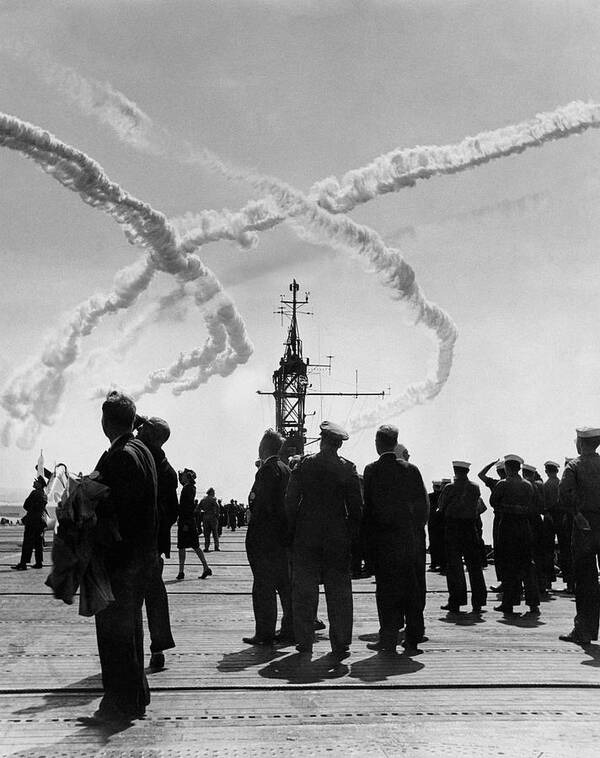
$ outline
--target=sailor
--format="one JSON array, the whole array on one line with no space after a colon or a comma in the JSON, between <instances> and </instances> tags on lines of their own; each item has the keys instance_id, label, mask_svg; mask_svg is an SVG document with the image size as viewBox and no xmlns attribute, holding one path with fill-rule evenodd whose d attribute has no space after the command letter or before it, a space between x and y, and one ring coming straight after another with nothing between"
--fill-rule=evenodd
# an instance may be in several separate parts
<instances>
[{"instance_id":1,"label":"sailor","mask_svg":"<svg viewBox=\"0 0 600 758\"><path fill-rule=\"evenodd\" d=\"M376 432L375 443L379 459L365 467L364 476L365 511L363 524L374 560L377 605L380 623L380 638L378 643L366 646L377 651L395 652L399 630L406 619L406 630L403 644L407 654L419 654L417 645L424 637L423 609L416 572L417 534L427 521L428 499L421 475L417 467L396 456L394 449L397 442L398 429L391 425L382 425Z\"/></svg>"},{"instance_id":2,"label":"sailor","mask_svg":"<svg viewBox=\"0 0 600 758\"><path fill-rule=\"evenodd\" d=\"M429 493L430 511L428 525L430 564L429 571L441 570L445 565L444 531L443 518L443 514L438 510L439 498L441 493L442 485L441 479L432 481L433 490Z\"/></svg>"},{"instance_id":3,"label":"sailor","mask_svg":"<svg viewBox=\"0 0 600 758\"><path fill-rule=\"evenodd\" d=\"M566 465L560 482L559 493L561 503L570 509L574 515L572 540L576 611L573 630L568 634L559 636L561 640L586 645L598 638L598 633L600 610L600 588L598 582L597 559L600 555L600 455L596 452L600 442L600 427L579 427L577 431L576 445L579 455Z\"/></svg>"},{"instance_id":4,"label":"sailor","mask_svg":"<svg viewBox=\"0 0 600 758\"><path fill-rule=\"evenodd\" d=\"M549 460L545 462L545 471L547 478L543 485L544 489L544 516L545 532L547 543L547 550L554 554L556 539L558 543L558 562L565 587L565 592L572 594L574 590L571 543L573 521L572 514L561 503L559 492L560 480L558 476L560 464L555 461Z\"/></svg>"},{"instance_id":5,"label":"sailor","mask_svg":"<svg viewBox=\"0 0 600 758\"><path fill-rule=\"evenodd\" d=\"M319 592L319 582L323 581L330 624L330 639L333 657L340 661L348 657L352 637L353 615L351 572L351 540L358 534L362 515L362 500L358 475L354 464L338 455L342 443L350 437L341 426L329 421L323 421L320 426L320 452L303 457L292 471L285 499L286 510L292 541L292 606L294 634L299 652L308 659L312 653L313 639Z\"/></svg>"},{"instance_id":6,"label":"sailor","mask_svg":"<svg viewBox=\"0 0 600 758\"><path fill-rule=\"evenodd\" d=\"M499 459L489 463L478 473L478 477L488 488L492 492L498 482L506 478L506 473L503 460ZM503 589L502 584L502 579L499 564L497 560L497 537L498 525L499 519L494 512L492 531L492 541L494 553L494 568L498 585L489 588L494 592L502 593ZM498 479L488 476L488 472L494 465L498 475Z\"/></svg>"},{"instance_id":7,"label":"sailor","mask_svg":"<svg viewBox=\"0 0 600 758\"><path fill-rule=\"evenodd\" d=\"M467 604L467 589L463 566L463 557L467 568L471 589L471 598L473 613L480 614L487 601L487 592L484 579L479 537L477 528L481 500L479 487L469 480L468 475L471 463L461 460L456 460L452 463L455 475L454 483L447 485L441 494L439 506L444 515L446 556L446 573L449 596L448 601L442 608L450 613L460 613L460 606Z\"/></svg>"},{"instance_id":8,"label":"sailor","mask_svg":"<svg viewBox=\"0 0 600 758\"><path fill-rule=\"evenodd\" d=\"M524 463L522 467L523 478L531 483L534 491L534 508L530 518L534 540L533 553L538 589L541 597L547 599L548 582L551 586L552 575L554 570L553 564L549 577L547 573L547 562L545 554L545 547L543 522L544 500L543 484L538 479L539 475L534 464Z\"/></svg>"},{"instance_id":9,"label":"sailor","mask_svg":"<svg viewBox=\"0 0 600 758\"><path fill-rule=\"evenodd\" d=\"M534 512L534 493L532 485L520 476L520 470L524 460L518 455L511 454L504 457L506 478L495 486L490 498L490 503L499 519L498 530L497 558L502 572L504 590L502 603L493 609L501 612L508 617L515 616L514 607L520 605L522 583L525 589L525 598L531 615L539 615L539 595L533 561L533 538L531 524L531 517Z\"/></svg>"}]
</instances>

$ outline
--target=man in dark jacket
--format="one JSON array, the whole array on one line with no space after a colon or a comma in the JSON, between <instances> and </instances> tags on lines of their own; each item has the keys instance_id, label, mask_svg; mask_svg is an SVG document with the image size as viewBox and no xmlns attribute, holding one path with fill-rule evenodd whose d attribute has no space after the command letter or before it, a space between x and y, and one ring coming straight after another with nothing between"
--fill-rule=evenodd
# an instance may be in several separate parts
<instances>
[{"instance_id":1,"label":"man in dark jacket","mask_svg":"<svg viewBox=\"0 0 600 758\"><path fill-rule=\"evenodd\" d=\"M215 497L215 491L211 486L207 491L205 497L201 499L197 510L203 511L203 526L205 546L205 552L209 552L211 533L213 538L215 551L219 551L219 538L220 508L219 503Z\"/></svg>"},{"instance_id":2,"label":"man in dark jacket","mask_svg":"<svg viewBox=\"0 0 600 758\"><path fill-rule=\"evenodd\" d=\"M46 481L41 475L34 480L32 491L26 499L23 505L26 514L21 521L25 528L23 538L20 562L11 568L20 571L27 570L27 566L35 550L35 563L33 568L40 570L43 566L43 534L47 524L44 518L47 502L47 497L45 493Z\"/></svg>"},{"instance_id":3,"label":"man in dark jacket","mask_svg":"<svg viewBox=\"0 0 600 758\"><path fill-rule=\"evenodd\" d=\"M440 497L439 507L444 516L446 561L446 576L449 596L448 603L441 608L452 613L459 613L461 605L467 604L467 589L463 566L463 557L469 576L473 612L479 614L486 604L487 594L484 577L477 524L481 499L479 487L468 479L470 462L455 460L453 466L455 477L454 482L445 487Z\"/></svg>"},{"instance_id":4,"label":"man in dark jacket","mask_svg":"<svg viewBox=\"0 0 600 758\"><path fill-rule=\"evenodd\" d=\"M168 597L162 576L164 564L163 556L170 558L171 536L171 528L177 519L178 511L178 501L177 492L178 480L176 472L167 459L162 447L170 437L170 428L166 421L157 417L146 418L138 417L141 423L138 427L137 438L143 442L150 451L154 460L157 472L157 506L158 518L157 545L158 559L146 590L145 601L148 625L151 641L150 649L151 653L150 668L156 670L164 668L165 659L163 651L175 647L170 624Z\"/></svg>"},{"instance_id":5,"label":"man in dark jacket","mask_svg":"<svg viewBox=\"0 0 600 758\"><path fill-rule=\"evenodd\" d=\"M377 430L375 441L379 459L364 468L364 497L365 507L363 524L371 553L373 557L376 582L376 598L380 622L380 641L367 647L380 651L395 652L398 634L404 618L406 619L405 649L408 654L418 654L417 644L423 638L424 624L417 569L418 531L427 521L428 499L421 475L417 467L396 456L394 452L398 437L398 428L386 424Z\"/></svg>"},{"instance_id":6,"label":"man in dark jacket","mask_svg":"<svg viewBox=\"0 0 600 758\"><path fill-rule=\"evenodd\" d=\"M359 531L362 513L362 500L358 476L354 464L339 456L337 452L348 435L340 426L324 420L321 424L320 452L304 457L292 471L285 500L287 517L293 537L292 554L292 599L294 634L299 652L309 657L312 653L314 626L318 603L320 580L324 584L330 627L330 639L333 656L340 661L348 657L352 636L353 612L351 574L351 540Z\"/></svg>"},{"instance_id":7,"label":"man in dark jacket","mask_svg":"<svg viewBox=\"0 0 600 758\"><path fill-rule=\"evenodd\" d=\"M246 536L246 552L253 575L252 597L255 622L255 632L253 637L243 637L245 643L255 645L270 645L276 637L277 595L280 600L283 613L278 641L293 642L293 632L288 552L286 547L287 525L285 510L285 494L290 474L289 469L277 456L284 438L274 430L270 429L264 433L259 446L259 457L262 465L256 472L254 484L250 493L251 517Z\"/></svg>"},{"instance_id":8,"label":"man in dark jacket","mask_svg":"<svg viewBox=\"0 0 600 758\"><path fill-rule=\"evenodd\" d=\"M143 717L150 695L144 669L142 607L147 586L157 561L157 474L153 457L142 441L134 438L132 432L136 409L132 399L118 391L110 391L102 407L102 429L112 444L95 465L101 482L111 488L109 499L98 510L98 548L102 550L115 601L95 615L98 648L102 672L104 695L94 718L100 722L121 722ZM104 544L103 536L109 523L116 524L121 540Z\"/></svg>"}]
</instances>

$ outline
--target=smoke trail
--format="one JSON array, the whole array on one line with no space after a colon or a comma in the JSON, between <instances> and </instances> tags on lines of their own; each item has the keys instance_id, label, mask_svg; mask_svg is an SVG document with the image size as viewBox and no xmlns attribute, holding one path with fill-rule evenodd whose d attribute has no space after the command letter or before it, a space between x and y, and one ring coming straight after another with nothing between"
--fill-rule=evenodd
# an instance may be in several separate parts
<instances>
[{"instance_id":1,"label":"smoke trail","mask_svg":"<svg viewBox=\"0 0 600 758\"><path fill-rule=\"evenodd\" d=\"M410 385L399 397L380 403L375 411L360 415L350 423L353 431L371 427L385 415L402 413L415 405L424 403L436 397L447 381L452 365L454 345L457 338L457 329L449 315L434 303L428 301L416 281L415 272L396 249L387 248L380 236L368 227L358 224L345 215L333 216L294 188L272 177L257 176L247 173L243 178L257 189L270 192L297 232L309 241L331 245L344 252L365 256L400 300L404 301L415 316L415 323L421 323L433 332L438 341L437 360L435 365L422 382ZM237 178L241 172L233 172ZM223 163L223 171L228 168Z\"/></svg>"},{"instance_id":2,"label":"smoke trail","mask_svg":"<svg viewBox=\"0 0 600 758\"><path fill-rule=\"evenodd\" d=\"M81 339L93 330L103 315L129 307L148 286L155 272L159 270L175 275L180 283L194 280L203 282L199 288L207 300L223 290L217 278L192 251L194 247L188 243L183 251L180 246L180 240L164 215L126 192L108 178L99 165L83 153L61 142L47 132L11 116L0 114L0 145L17 151L29 158L62 185L77 193L83 201L105 212L122 225L129 240L145 249L146 257L119 272L115 278L115 290L108 295L92 297L74 309L62 331L48 342L39 360L13 375L0 396L0 403L13 419L22 422L19 444L28 445L43 425L52 424L65 387L65 372L78 357ZM240 347L239 360L246 361L253 348L247 341L243 346L236 344L229 345L232 355ZM203 299L197 294L197 302Z\"/></svg>"},{"instance_id":3,"label":"smoke trail","mask_svg":"<svg viewBox=\"0 0 600 758\"><path fill-rule=\"evenodd\" d=\"M358 205L384 194L415 185L418 179L427 179L434 176L457 173L506 156L520 153L531 147L539 147L547 142L579 134L588 129L600 126L600 104L575 101L553 111L536 115L533 119L492 131L483 132L473 137L467 137L460 143L442 146L419 146L408 149L396 149L377 158L367 166L347 172L340 181L335 177L330 177L314 184L308 196L333 213L348 212Z\"/></svg>"}]
</instances>

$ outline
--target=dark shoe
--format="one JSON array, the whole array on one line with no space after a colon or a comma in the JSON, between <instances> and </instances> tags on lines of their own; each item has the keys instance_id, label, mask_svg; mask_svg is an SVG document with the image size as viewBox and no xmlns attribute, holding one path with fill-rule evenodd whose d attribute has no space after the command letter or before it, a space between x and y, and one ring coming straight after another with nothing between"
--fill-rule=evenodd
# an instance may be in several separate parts
<instances>
[{"instance_id":1,"label":"dark shoe","mask_svg":"<svg viewBox=\"0 0 600 758\"><path fill-rule=\"evenodd\" d=\"M326 628L326 624L324 622L317 618L314 622L313 626L314 630L323 630Z\"/></svg>"},{"instance_id":2,"label":"dark shoe","mask_svg":"<svg viewBox=\"0 0 600 758\"><path fill-rule=\"evenodd\" d=\"M210 551L210 548L209 547L205 547L204 551L205 553Z\"/></svg>"},{"instance_id":3,"label":"dark shoe","mask_svg":"<svg viewBox=\"0 0 600 758\"><path fill-rule=\"evenodd\" d=\"M274 637L274 641L279 644L290 645L295 644L295 639L293 633L289 632L283 632L279 631L281 632L276 633Z\"/></svg>"},{"instance_id":4,"label":"dark shoe","mask_svg":"<svg viewBox=\"0 0 600 758\"><path fill-rule=\"evenodd\" d=\"M420 642L427 642L429 641L429 637L425 635L423 635L419 641Z\"/></svg>"},{"instance_id":5,"label":"dark shoe","mask_svg":"<svg viewBox=\"0 0 600 758\"><path fill-rule=\"evenodd\" d=\"M559 640L583 646L590 644L591 640L587 640L579 636L579 635L574 629L570 633L563 635L559 635Z\"/></svg>"},{"instance_id":6,"label":"dark shoe","mask_svg":"<svg viewBox=\"0 0 600 758\"><path fill-rule=\"evenodd\" d=\"M255 636L251 637L245 637L241 639L246 644L257 646L268 646L272 645L272 639L260 638Z\"/></svg>"},{"instance_id":7,"label":"dark shoe","mask_svg":"<svg viewBox=\"0 0 600 758\"><path fill-rule=\"evenodd\" d=\"M185 574L183 572L179 572L176 578L177 581L183 580L185 578Z\"/></svg>"},{"instance_id":8,"label":"dark shoe","mask_svg":"<svg viewBox=\"0 0 600 758\"><path fill-rule=\"evenodd\" d=\"M396 653L396 646L386 646L379 642L375 642L373 643L369 643L365 646L370 650L379 652Z\"/></svg>"},{"instance_id":9,"label":"dark shoe","mask_svg":"<svg viewBox=\"0 0 600 758\"><path fill-rule=\"evenodd\" d=\"M200 575L200 579L205 579L210 576L211 576L213 572L212 571L209 567L205 568L201 576Z\"/></svg>"},{"instance_id":10,"label":"dark shoe","mask_svg":"<svg viewBox=\"0 0 600 758\"><path fill-rule=\"evenodd\" d=\"M341 661L349 657L350 657L350 651L348 647L338 648L332 649L332 655L336 660Z\"/></svg>"},{"instance_id":11,"label":"dark shoe","mask_svg":"<svg viewBox=\"0 0 600 758\"><path fill-rule=\"evenodd\" d=\"M538 606L530 606L529 611L527 611L525 615L534 616L538 616L540 615L540 611Z\"/></svg>"},{"instance_id":12,"label":"dark shoe","mask_svg":"<svg viewBox=\"0 0 600 758\"><path fill-rule=\"evenodd\" d=\"M448 604L440 606L441 609L446 611L449 613L456 614L460 613L460 606L458 606L452 605L448 603Z\"/></svg>"},{"instance_id":13,"label":"dark shoe","mask_svg":"<svg viewBox=\"0 0 600 758\"><path fill-rule=\"evenodd\" d=\"M416 646L417 645L412 642L405 640L402 644L404 650L404 654L410 657L422 654L424 652Z\"/></svg>"},{"instance_id":14,"label":"dark shoe","mask_svg":"<svg viewBox=\"0 0 600 758\"><path fill-rule=\"evenodd\" d=\"M32 567L32 568L37 569L42 569L43 567L43 563L35 563Z\"/></svg>"},{"instance_id":15,"label":"dark shoe","mask_svg":"<svg viewBox=\"0 0 600 758\"><path fill-rule=\"evenodd\" d=\"M497 593L503 593L504 590L501 582L499 585L495 586L490 586L490 591Z\"/></svg>"},{"instance_id":16,"label":"dark shoe","mask_svg":"<svg viewBox=\"0 0 600 758\"><path fill-rule=\"evenodd\" d=\"M478 615L480 615L482 612L482 607L477 605L473 605L472 609L472 613Z\"/></svg>"},{"instance_id":17,"label":"dark shoe","mask_svg":"<svg viewBox=\"0 0 600 758\"><path fill-rule=\"evenodd\" d=\"M219 552L220 550L220 548L219 547L215 547L214 550L215 552Z\"/></svg>"},{"instance_id":18,"label":"dark shoe","mask_svg":"<svg viewBox=\"0 0 600 758\"><path fill-rule=\"evenodd\" d=\"M20 563L16 565L11 567L13 570L22 571L26 571L27 569L27 565Z\"/></svg>"},{"instance_id":19,"label":"dark shoe","mask_svg":"<svg viewBox=\"0 0 600 758\"><path fill-rule=\"evenodd\" d=\"M165 657L163 652L156 652L151 654L149 665L150 669L155 670L155 671L164 669L165 665Z\"/></svg>"},{"instance_id":20,"label":"dark shoe","mask_svg":"<svg viewBox=\"0 0 600 758\"><path fill-rule=\"evenodd\" d=\"M495 611L503 613L504 617L513 618L521 615L519 613L515 612L511 606L504 606L500 605L493 608Z\"/></svg>"}]
</instances>

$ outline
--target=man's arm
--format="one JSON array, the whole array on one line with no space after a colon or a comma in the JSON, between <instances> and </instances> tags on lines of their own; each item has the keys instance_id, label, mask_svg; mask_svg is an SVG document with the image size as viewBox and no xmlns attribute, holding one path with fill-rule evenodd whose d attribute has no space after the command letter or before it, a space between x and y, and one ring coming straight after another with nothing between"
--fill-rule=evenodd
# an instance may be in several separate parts
<instances>
[{"instance_id":1,"label":"man's arm","mask_svg":"<svg viewBox=\"0 0 600 758\"><path fill-rule=\"evenodd\" d=\"M349 476L346 482L345 491L345 499L348 517L352 531L358 532L362 518L363 508L363 502L358 474L355 465L349 462L351 469Z\"/></svg>"},{"instance_id":2,"label":"man's arm","mask_svg":"<svg viewBox=\"0 0 600 758\"><path fill-rule=\"evenodd\" d=\"M505 487L504 482L501 480L493 490L490 496L490 505L494 511L500 505Z\"/></svg>"},{"instance_id":3,"label":"man's arm","mask_svg":"<svg viewBox=\"0 0 600 758\"><path fill-rule=\"evenodd\" d=\"M419 469L413 465L413 486L414 492L412 500L413 517L415 526L422 527L426 524L429 518L429 498Z\"/></svg>"},{"instance_id":4,"label":"man's arm","mask_svg":"<svg viewBox=\"0 0 600 758\"><path fill-rule=\"evenodd\" d=\"M293 470L288 483L285 495L285 511L288 527L288 536L293 539L298 512L302 497L302 479L301 472L303 463L299 462Z\"/></svg>"},{"instance_id":5,"label":"man's arm","mask_svg":"<svg viewBox=\"0 0 600 758\"><path fill-rule=\"evenodd\" d=\"M569 463L564 470L559 486L559 500L562 509L568 512L573 513L577 512L579 508L579 500L577 492L577 481L575 472L571 467Z\"/></svg>"}]
</instances>

